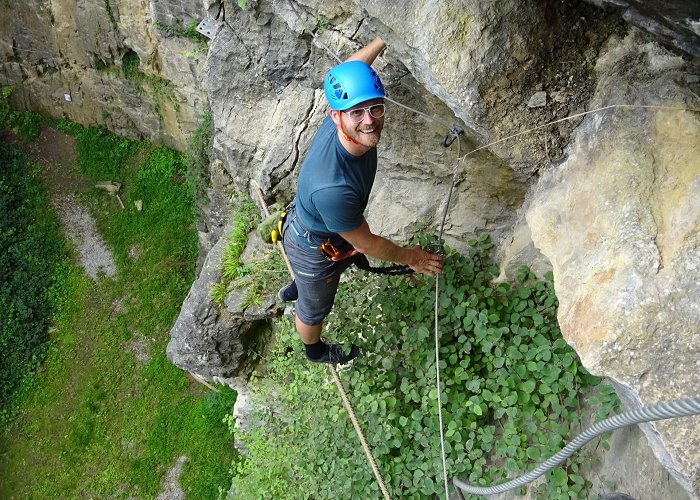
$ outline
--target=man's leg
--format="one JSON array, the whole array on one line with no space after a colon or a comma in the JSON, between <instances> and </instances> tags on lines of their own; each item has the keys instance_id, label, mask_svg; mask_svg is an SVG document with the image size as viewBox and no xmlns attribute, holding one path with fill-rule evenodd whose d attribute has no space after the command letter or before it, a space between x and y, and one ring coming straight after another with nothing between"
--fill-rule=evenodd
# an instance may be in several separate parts
<instances>
[{"instance_id":1,"label":"man's leg","mask_svg":"<svg viewBox=\"0 0 700 500\"><path fill-rule=\"evenodd\" d=\"M320 341L321 334L322 330L322 323L317 325L308 325L302 322L298 317L295 317L296 328L301 340L305 345L314 344Z\"/></svg>"},{"instance_id":2,"label":"man's leg","mask_svg":"<svg viewBox=\"0 0 700 500\"><path fill-rule=\"evenodd\" d=\"M343 353L343 344L327 344L321 340L322 327L324 319L331 311L341 275L351 264L350 260L338 262L330 262L317 250L312 250L303 248L291 241L289 229L284 234L284 247L295 274L296 295L296 316L295 321L296 329L305 347L306 358L311 361L329 363L344 363L355 357L360 350L353 345L349 353ZM285 295L294 295L282 293L288 287L284 287L279 293L281 300L285 301Z\"/></svg>"},{"instance_id":3,"label":"man's leg","mask_svg":"<svg viewBox=\"0 0 700 500\"><path fill-rule=\"evenodd\" d=\"M340 268L335 276L322 281L310 284L303 281L297 281L299 292L299 297L296 304L296 312L295 323L298 334L305 347L305 353L308 360L313 362L332 363L346 363L358 355L360 349L352 345L347 353L343 344L328 344L321 340L323 321L332 307L340 275L344 269Z\"/></svg>"}]
</instances>

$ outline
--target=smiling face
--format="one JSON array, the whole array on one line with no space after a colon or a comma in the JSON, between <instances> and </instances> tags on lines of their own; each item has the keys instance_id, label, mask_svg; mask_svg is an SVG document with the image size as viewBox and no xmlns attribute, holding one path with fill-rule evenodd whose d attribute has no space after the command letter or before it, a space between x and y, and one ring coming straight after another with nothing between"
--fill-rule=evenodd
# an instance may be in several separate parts
<instances>
[{"instance_id":1,"label":"smiling face","mask_svg":"<svg viewBox=\"0 0 700 500\"><path fill-rule=\"evenodd\" d=\"M384 123L384 116L374 117L368 110L364 110L361 120L358 122L352 119L350 113L379 104L383 104L383 99L373 99L368 101L365 101L344 111L331 111L331 116L337 127L342 131L341 140L346 148L351 154L358 155L363 154L373 147L377 145L380 139ZM343 134L353 141L344 141ZM379 113L373 110L375 115Z\"/></svg>"}]
</instances>

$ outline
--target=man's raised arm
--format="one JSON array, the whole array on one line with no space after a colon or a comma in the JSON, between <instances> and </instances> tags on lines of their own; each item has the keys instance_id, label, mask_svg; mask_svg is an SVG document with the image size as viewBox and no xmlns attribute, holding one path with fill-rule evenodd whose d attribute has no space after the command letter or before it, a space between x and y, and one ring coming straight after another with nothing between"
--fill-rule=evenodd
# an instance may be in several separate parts
<instances>
[{"instance_id":1,"label":"man's raised arm","mask_svg":"<svg viewBox=\"0 0 700 500\"><path fill-rule=\"evenodd\" d=\"M362 61L369 65L371 65L386 46L385 42L379 37L376 38L349 57L345 62L356 60Z\"/></svg>"}]
</instances>

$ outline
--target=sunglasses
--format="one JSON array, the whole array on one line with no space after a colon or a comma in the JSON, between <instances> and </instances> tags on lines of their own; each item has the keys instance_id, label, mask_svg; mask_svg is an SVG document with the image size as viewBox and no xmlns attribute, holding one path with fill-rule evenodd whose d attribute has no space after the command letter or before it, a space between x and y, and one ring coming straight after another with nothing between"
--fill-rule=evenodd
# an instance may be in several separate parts
<instances>
[{"instance_id":1,"label":"sunglasses","mask_svg":"<svg viewBox=\"0 0 700 500\"><path fill-rule=\"evenodd\" d=\"M360 123L364 118L367 111L371 117L377 119L382 117L385 113L385 104L376 104L368 107L356 108L346 111L345 112L353 123Z\"/></svg>"}]
</instances>

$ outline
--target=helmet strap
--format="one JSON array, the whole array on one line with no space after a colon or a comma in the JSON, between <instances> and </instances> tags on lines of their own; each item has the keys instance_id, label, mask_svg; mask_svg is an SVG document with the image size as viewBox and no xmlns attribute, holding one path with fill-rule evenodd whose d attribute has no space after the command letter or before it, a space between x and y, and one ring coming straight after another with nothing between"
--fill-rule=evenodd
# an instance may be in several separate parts
<instances>
[{"instance_id":1,"label":"helmet strap","mask_svg":"<svg viewBox=\"0 0 700 500\"><path fill-rule=\"evenodd\" d=\"M343 139L353 144L360 145L362 145L361 144L350 137L344 132L342 124L342 120L337 127L338 132L342 139ZM342 113L345 111L339 111Z\"/></svg>"}]
</instances>

